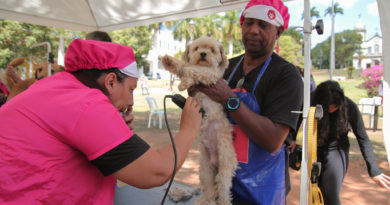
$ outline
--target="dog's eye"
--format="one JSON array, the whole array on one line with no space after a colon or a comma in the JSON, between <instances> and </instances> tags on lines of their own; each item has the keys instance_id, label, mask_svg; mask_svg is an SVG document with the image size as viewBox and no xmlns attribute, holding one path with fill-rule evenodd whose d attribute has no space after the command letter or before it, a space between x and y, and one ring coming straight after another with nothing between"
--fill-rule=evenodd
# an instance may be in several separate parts
<instances>
[{"instance_id":1,"label":"dog's eye","mask_svg":"<svg viewBox=\"0 0 390 205\"><path fill-rule=\"evenodd\" d=\"M198 50L198 46L196 46L194 50L197 51Z\"/></svg>"},{"instance_id":2,"label":"dog's eye","mask_svg":"<svg viewBox=\"0 0 390 205\"><path fill-rule=\"evenodd\" d=\"M215 49L213 48L211 48L212 53L215 53Z\"/></svg>"}]
</instances>

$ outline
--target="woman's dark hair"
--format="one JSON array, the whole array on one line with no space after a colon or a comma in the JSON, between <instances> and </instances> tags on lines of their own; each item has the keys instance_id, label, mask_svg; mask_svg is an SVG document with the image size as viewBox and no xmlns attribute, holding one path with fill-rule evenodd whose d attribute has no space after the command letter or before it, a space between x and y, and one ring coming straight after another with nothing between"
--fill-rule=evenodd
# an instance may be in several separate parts
<instances>
[{"instance_id":1,"label":"woman's dark hair","mask_svg":"<svg viewBox=\"0 0 390 205\"><path fill-rule=\"evenodd\" d=\"M95 88L100 90L106 95L108 94L105 88L100 86L97 81L98 78L103 74L113 73L116 74L118 82L123 82L123 81L127 76L121 72L120 72L118 68L111 68L109 69L100 70L98 69L81 69L72 73L76 78L86 86L91 88Z\"/></svg>"},{"instance_id":2,"label":"woman's dark hair","mask_svg":"<svg viewBox=\"0 0 390 205\"><path fill-rule=\"evenodd\" d=\"M331 123L335 129L331 134L335 134L336 139L339 139L341 135L346 133L348 130L348 125L347 104L345 96L343 91L338 83L334 81L329 81L324 82L317 86L313 93L312 98L312 106L318 105L318 104L322 105L323 111L323 117L318 123L318 146L324 145L327 138L330 133ZM329 106L333 104L338 106L337 110L331 114L329 111ZM330 119L330 115L334 116L334 118Z\"/></svg>"}]
</instances>

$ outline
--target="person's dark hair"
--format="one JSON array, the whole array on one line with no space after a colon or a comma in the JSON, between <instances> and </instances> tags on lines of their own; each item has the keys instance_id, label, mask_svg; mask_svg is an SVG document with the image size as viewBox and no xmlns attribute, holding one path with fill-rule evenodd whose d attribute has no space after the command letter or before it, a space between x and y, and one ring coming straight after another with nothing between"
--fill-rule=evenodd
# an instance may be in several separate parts
<instances>
[{"instance_id":1,"label":"person's dark hair","mask_svg":"<svg viewBox=\"0 0 390 205\"><path fill-rule=\"evenodd\" d=\"M329 81L324 82L317 86L313 93L312 98L312 106L318 105L318 104L322 105L323 111L323 118L318 121L318 146L324 145L327 138L330 132L330 128L334 126L335 128L335 133L332 132L338 140L340 136L348 131L348 125L347 104L345 96L343 91L338 83L334 81ZM335 112L329 114L329 106L333 104L337 104L338 108Z\"/></svg>"},{"instance_id":2,"label":"person's dark hair","mask_svg":"<svg viewBox=\"0 0 390 205\"><path fill-rule=\"evenodd\" d=\"M95 31L88 33L86 36L86 40L95 40L99 41L112 42L112 40L110 36L109 37L108 33L101 31Z\"/></svg>"},{"instance_id":3,"label":"person's dark hair","mask_svg":"<svg viewBox=\"0 0 390 205\"><path fill-rule=\"evenodd\" d=\"M127 76L121 72L120 72L118 68L111 68L109 69L100 70L98 69L81 69L71 73L76 77L76 78L86 86L91 88L95 88L100 90L106 95L108 94L105 88L100 86L97 81L98 78L103 74L107 73L112 73L116 74L118 82L123 82L123 81Z\"/></svg>"}]
</instances>

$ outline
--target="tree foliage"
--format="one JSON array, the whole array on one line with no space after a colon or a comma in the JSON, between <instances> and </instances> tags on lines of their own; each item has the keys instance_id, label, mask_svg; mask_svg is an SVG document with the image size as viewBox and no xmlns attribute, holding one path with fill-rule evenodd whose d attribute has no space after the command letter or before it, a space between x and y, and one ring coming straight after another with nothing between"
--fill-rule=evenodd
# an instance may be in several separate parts
<instances>
[{"instance_id":1,"label":"tree foliage","mask_svg":"<svg viewBox=\"0 0 390 205\"><path fill-rule=\"evenodd\" d=\"M316 17L317 19L321 17L320 14L320 12L315 8L317 7L312 7L310 10L310 17L313 18L311 17ZM302 14L301 20L305 19L304 18L304 11Z\"/></svg>"},{"instance_id":2,"label":"tree foliage","mask_svg":"<svg viewBox=\"0 0 390 205\"><path fill-rule=\"evenodd\" d=\"M295 65L297 65L303 67L303 57L301 53L301 45L294 40L293 37L286 35L280 37L279 42L280 50L279 55L288 61Z\"/></svg>"},{"instance_id":3,"label":"tree foliage","mask_svg":"<svg viewBox=\"0 0 390 205\"><path fill-rule=\"evenodd\" d=\"M112 38L113 42L132 47L134 51L135 57L137 64L138 67L142 67L147 68L149 63L145 60L148 53L152 46L152 37L151 28L147 26L139 26L137 27L130 28L126 29L123 29L111 32L110 34Z\"/></svg>"},{"instance_id":4,"label":"tree foliage","mask_svg":"<svg viewBox=\"0 0 390 205\"><path fill-rule=\"evenodd\" d=\"M227 53L231 56L234 54L240 53L243 51L243 47L241 43L241 28L239 22L239 10L233 10L220 14L214 14L203 16L204 17L182 19L174 22L173 31L175 39L181 40L183 39L187 41L194 40L202 36L213 36L218 40L225 46Z\"/></svg>"},{"instance_id":5,"label":"tree foliage","mask_svg":"<svg viewBox=\"0 0 390 205\"><path fill-rule=\"evenodd\" d=\"M343 16L344 12L343 7L342 9L337 1L336 4L335 2L333 6L334 8L334 14L342 14ZM331 16L332 14L332 8L331 6L327 8L324 12L325 12L324 15L327 16L327 15Z\"/></svg>"},{"instance_id":6,"label":"tree foliage","mask_svg":"<svg viewBox=\"0 0 390 205\"><path fill-rule=\"evenodd\" d=\"M296 42L300 44L301 45L303 45L304 34L303 36L302 32L297 31L295 28L289 28L285 30L282 34L282 36L288 36L292 37L295 41Z\"/></svg>"},{"instance_id":7,"label":"tree foliage","mask_svg":"<svg viewBox=\"0 0 390 205\"><path fill-rule=\"evenodd\" d=\"M59 43L59 38L60 34L64 35L65 45L67 45L75 38L86 35L84 32L73 31L62 29L57 29L49 27L7 20L0 20L0 68L5 68L8 63L14 58L19 57L24 57L29 60L30 53L35 63L39 63L41 61L47 60L47 47L41 47L30 49L32 45L42 42L49 42L51 46L51 51L56 57Z\"/></svg>"},{"instance_id":8,"label":"tree foliage","mask_svg":"<svg viewBox=\"0 0 390 205\"><path fill-rule=\"evenodd\" d=\"M346 30L342 32L335 34L335 60L336 68L346 67L352 65L352 60L353 54L359 50L362 42L362 38L360 34L353 30ZM321 68L329 68L330 50L331 36L325 41L316 45L311 52L312 56L312 62L314 66Z\"/></svg>"}]
</instances>

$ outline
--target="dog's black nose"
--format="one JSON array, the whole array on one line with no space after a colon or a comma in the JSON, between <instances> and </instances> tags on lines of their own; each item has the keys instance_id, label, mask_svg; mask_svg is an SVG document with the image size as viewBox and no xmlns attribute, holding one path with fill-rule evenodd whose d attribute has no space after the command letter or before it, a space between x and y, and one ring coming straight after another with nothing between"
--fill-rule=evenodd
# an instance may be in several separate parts
<instances>
[{"instance_id":1,"label":"dog's black nose","mask_svg":"<svg viewBox=\"0 0 390 205\"><path fill-rule=\"evenodd\" d=\"M208 53L203 52L199 54L202 56L200 57L205 58L207 54Z\"/></svg>"}]
</instances>

